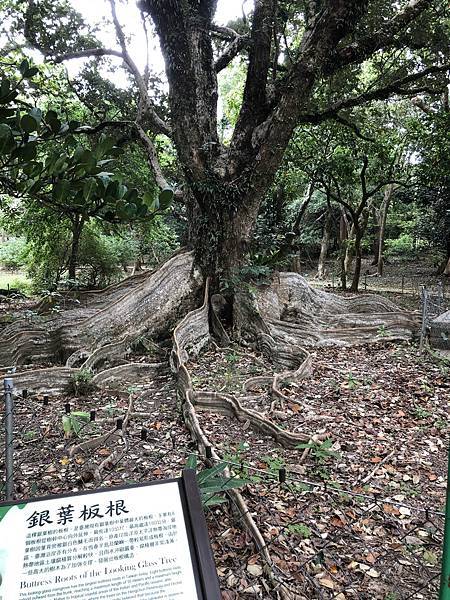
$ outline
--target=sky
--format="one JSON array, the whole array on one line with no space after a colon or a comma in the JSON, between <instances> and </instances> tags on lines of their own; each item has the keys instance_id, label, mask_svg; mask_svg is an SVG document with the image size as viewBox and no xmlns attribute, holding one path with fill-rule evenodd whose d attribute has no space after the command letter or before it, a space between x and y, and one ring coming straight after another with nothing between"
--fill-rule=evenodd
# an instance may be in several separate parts
<instances>
[{"instance_id":1,"label":"sky","mask_svg":"<svg viewBox=\"0 0 450 600\"><path fill-rule=\"evenodd\" d=\"M117 2L116 6L119 20L123 27L126 35L130 36L129 51L133 59L141 70L145 64L145 40L142 28L140 24L140 16L134 0L129 0L125 3ZM107 48L118 48L114 31L104 20L110 21L110 5L108 0L70 0L74 8L82 14L88 24L100 24L101 29L97 36ZM243 7L247 15L253 6L253 0L219 0L215 20L216 24L223 25L242 14ZM150 60L156 72L161 75L164 70L164 62L156 39L151 41ZM66 62L70 76L76 75L84 61L75 60ZM108 76L118 85L126 85L126 73L117 72ZM120 59L116 60L120 65Z\"/></svg>"}]
</instances>

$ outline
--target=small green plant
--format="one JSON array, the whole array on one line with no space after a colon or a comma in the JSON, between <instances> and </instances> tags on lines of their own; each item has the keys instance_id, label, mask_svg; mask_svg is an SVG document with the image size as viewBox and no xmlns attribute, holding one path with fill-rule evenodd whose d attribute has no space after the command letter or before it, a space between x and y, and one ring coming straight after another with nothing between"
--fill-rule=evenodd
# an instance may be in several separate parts
<instances>
[{"instance_id":1,"label":"small green plant","mask_svg":"<svg viewBox=\"0 0 450 600\"><path fill-rule=\"evenodd\" d=\"M239 355L234 351L232 351L228 353L225 358L228 363L234 365L239 359Z\"/></svg>"},{"instance_id":2,"label":"small green plant","mask_svg":"<svg viewBox=\"0 0 450 600\"><path fill-rule=\"evenodd\" d=\"M434 427L435 427L440 430L445 430L448 428L449 424L445 419L439 418L433 423Z\"/></svg>"},{"instance_id":3,"label":"small green plant","mask_svg":"<svg viewBox=\"0 0 450 600\"><path fill-rule=\"evenodd\" d=\"M337 452L330 450L332 443L332 439L327 439L321 443L315 442L311 442L299 444L296 448L301 449L309 449L311 458L320 465L325 464L329 459L334 458L339 458L340 456Z\"/></svg>"},{"instance_id":4,"label":"small green plant","mask_svg":"<svg viewBox=\"0 0 450 600\"><path fill-rule=\"evenodd\" d=\"M295 524L291 524L287 526L287 529L290 533L298 535L304 539L306 539L310 538L311 534L311 532L310 528L303 524L299 523Z\"/></svg>"},{"instance_id":5,"label":"small green plant","mask_svg":"<svg viewBox=\"0 0 450 600\"><path fill-rule=\"evenodd\" d=\"M414 406L413 414L412 412L414 418L419 419L424 419L429 417L433 414L422 407L416 404Z\"/></svg>"},{"instance_id":6,"label":"small green plant","mask_svg":"<svg viewBox=\"0 0 450 600\"><path fill-rule=\"evenodd\" d=\"M204 469L197 473L197 480L200 491L200 494L203 506L208 507L220 504L228 501L222 494L228 490L240 488L250 482L246 479L236 478L229 478L222 475L223 471L230 465L225 460L210 468ZM186 467L197 470L197 455L190 455L186 463Z\"/></svg>"},{"instance_id":7,"label":"small green plant","mask_svg":"<svg viewBox=\"0 0 450 600\"><path fill-rule=\"evenodd\" d=\"M261 460L266 463L270 472L278 477L278 474L279 470L285 466L285 464L284 460L276 456L272 456L268 455L262 457Z\"/></svg>"},{"instance_id":8,"label":"small green plant","mask_svg":"<svg viewBox=\"0 0 450 600\"><path fill-rule=\"evenodd\" d=\"M73 411L62 417L62 423L64 432L66 437L70 437L73 435L78 436L80 432L84 425L90 421L90 414L86 412L80 411Z\"/></svg>"},{"instance_id":9,"label":"small green plant","mask_svg":"<svg viewBox=\"0 0 450 600\"><path fill-rule=\"evenodd\" d=\"M346 386L350 389L352 390L358 387L361 383L360 381L355 378L351 372L349 372L347 376Z\"/></svg>"},{"instance_id":10,"label":"small green plant","mask_svg":"<svg viewBox=\"0 0 450 600\"><path fill-rule=\"evenodd\" d=\"M85 395L91 392L93 388L92 380L93 378L93 374L91 370L86 368L82 368L72 376L70 388L70 392L76 395Z\"/></svg>"},{"instance_id":11,"label":"small green plant","mask_svg":"<svg viewBox=\"0 0 450 600\"><path fill-rule=\"evenodd\" d=\"M378 328L377 333L379 336L383 337L387 336L388 333L385 325L383 324Z\"/></svg>"}]
</instances>

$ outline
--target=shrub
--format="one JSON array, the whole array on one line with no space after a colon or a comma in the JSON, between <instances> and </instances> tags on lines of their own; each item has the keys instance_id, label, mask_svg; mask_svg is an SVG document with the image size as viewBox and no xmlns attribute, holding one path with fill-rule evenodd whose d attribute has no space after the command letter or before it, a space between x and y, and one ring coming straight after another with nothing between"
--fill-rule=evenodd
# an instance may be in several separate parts
<instances>
[{"instance_id":1,"label":"shrub","mask_svg":"<svg viewBox=\"0 0 450 600\"><path fill-rule=\"evenodd\" d=\"M0 263L5 269L16 270L24 266L26 259L26 254L27 250L26 246L26 242L23 238L17 237L13 237L1 243L0 250Z\"/></svg>"}]
</instances>

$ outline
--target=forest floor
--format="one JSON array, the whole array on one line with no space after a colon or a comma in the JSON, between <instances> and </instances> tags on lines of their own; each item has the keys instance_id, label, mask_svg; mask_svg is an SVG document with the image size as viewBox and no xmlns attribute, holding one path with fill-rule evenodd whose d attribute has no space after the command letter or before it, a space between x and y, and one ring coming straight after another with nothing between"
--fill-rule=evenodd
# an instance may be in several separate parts
<instances>
[{"instance_id":1,"label":"forest floor","mask_svg":"<svg viewBox=\"0 0 450 600\"><path fill-rule=\"evenodd\" d=\"M264 386L244 394L241 386L247 378L273 373L273 365L263 357L237 345L223 350L212 344L188 364L195 390L214 390L238 398L244 407L259 411L285 431L307 433L313 440L294 449L282 448L275 440L228 416L198 411L199 424L219 455L229 463L232 475L248 482L241 492L270 552L276 581L296 592L296 600L332 599L339 600L427 600L437 596L441 557L450 399L450 363L428 353L419 355L414 343L380 343L353 347L311 349L313 369L311 377L283 387L284 400L274 400ZM48 399L29 390L27 398L16 398L15 488L17 499L178 476L195 448L182 418L175 382L168 368L162 368L153 378L124 386L121 393L88 388ZM267 575L263 559L243 526L242 516L232 502L207 507L206 514L224 600L279 597ZM134 354L134 362L165 362L169 347L156 354ZM321 444L314 441L315 434L325 434L327 440ZM393 300L407 295L395 290ZM0 447L5 443L1 424Z\"/></svg>"}]
</instances>

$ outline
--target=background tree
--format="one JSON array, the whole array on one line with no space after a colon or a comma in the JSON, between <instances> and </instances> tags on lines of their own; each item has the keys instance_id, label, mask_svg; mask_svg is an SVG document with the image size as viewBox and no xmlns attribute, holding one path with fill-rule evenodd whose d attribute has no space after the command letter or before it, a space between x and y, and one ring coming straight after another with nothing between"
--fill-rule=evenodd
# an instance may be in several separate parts
<instances>
[{"instance_id":1,"label":"background tree","mask_svg":"<svg viewBox=\"0 0 450 600\"><path fill-rule=\"evenodd\" d=\"M75 279L78 251L83 227L93 218L109 223L117 223L144 219L148 221L170 205L172 192L167 189L158 195L151 189L140 195L135 188L129 188L124 184L122 176L111 171L115 158L121 151L114 143L114 139L102 135L79 142L84 130L78 121L63 122L54 110L44 111L32 104L33 96L26 87L39 72L25 58L20 65L17 75L12 64L7 65L10 72L3 71L0 90L0 164L2 171L0 178L1 191L8 194L10 201L4 201L3 209L11 221L22 210L28 215L37 215L42 227L53 229L56 220L60 230L70 223L71 238L67 264L69 278ZM25 221L34 221L28 217Z\"/></svg>"}]
</instances>

